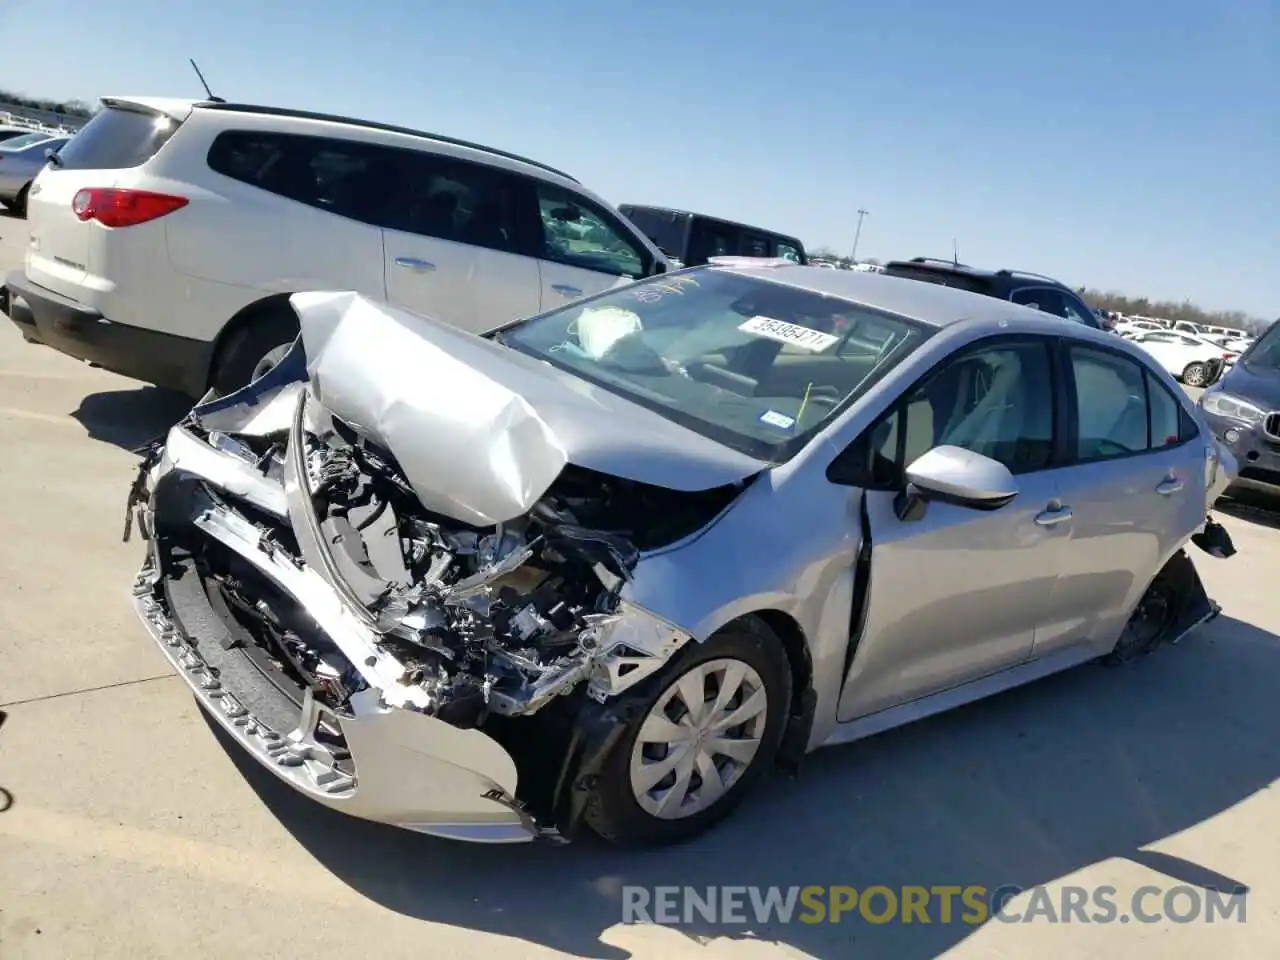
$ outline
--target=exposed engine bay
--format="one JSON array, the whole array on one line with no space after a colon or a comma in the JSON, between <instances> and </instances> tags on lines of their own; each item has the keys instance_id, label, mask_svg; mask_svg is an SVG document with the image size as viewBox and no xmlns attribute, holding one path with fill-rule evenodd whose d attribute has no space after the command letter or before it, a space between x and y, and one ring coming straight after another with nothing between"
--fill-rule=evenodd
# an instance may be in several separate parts
<instances>
[{"instance_id":1,"label":"exposed engine bay","mask_svg":"<svg viewBox=\"0 0 1280 960\"><path fill-rule=\"evenodd\" d=\"M426 695L420 707L456 726L477 726L489 711L510 716L532 713L586 681L588 695L599 701L622 692L661 664L684 638L644 630L655 621L631 610L618 597L643 549L671 541L697 529L734 494L732 489L692 497L571 467L526 516L491 528L471 527L425 510L390 454L335 417L316 410L324 425L292 434L303 439L304 483L331 576L406 670L402 681L420 688ZM263 598L263 588L228 570L218 575L227 599L246 629L280 653L335 708L342 708L363 683L325 647L322 632L290 629L281 613ZM289 439L204 433L206 441L270 476L284 477ZM263 521L263 536L277 538L288 552L289 529ZM639 518L648 529L632 529L624 518ZM299 414L307 408L306 393L300 393Z\"/></svg>"}]
</instances>

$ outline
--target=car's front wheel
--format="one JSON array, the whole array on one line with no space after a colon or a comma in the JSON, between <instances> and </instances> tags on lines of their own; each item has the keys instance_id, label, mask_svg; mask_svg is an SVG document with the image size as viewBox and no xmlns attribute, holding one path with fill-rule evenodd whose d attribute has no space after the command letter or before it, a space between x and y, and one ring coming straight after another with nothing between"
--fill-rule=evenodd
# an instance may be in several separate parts
<instances>
[{"instance_id":1,"label":"car's front wheel","mask_svg":"<svg viewBox=\"0 0 1280 960\"><path fill-rule=\"evenodd\" d=\"M1201 387L1205 386L1208 378L1205 364L1200 362L1191 362L1184 370L1182 374L1182 381L1186 386L1197 387Z\"/></svg>"},{"instance_id":2,"label":"car's front wheel","mask_svg":"<svg viewBox=\"0 0 1280 960\"><path fill-rule=\"evenodd\" d=\"M781 643L762 621L751 617L734 622L702 644L695 643L656 677L637 720L606 761L584 815L588 825L603 838L627 846L658 845L689 839L727 816L772 765L784 732L792 695L790 665Z\"/></svg>"}]
</instances>

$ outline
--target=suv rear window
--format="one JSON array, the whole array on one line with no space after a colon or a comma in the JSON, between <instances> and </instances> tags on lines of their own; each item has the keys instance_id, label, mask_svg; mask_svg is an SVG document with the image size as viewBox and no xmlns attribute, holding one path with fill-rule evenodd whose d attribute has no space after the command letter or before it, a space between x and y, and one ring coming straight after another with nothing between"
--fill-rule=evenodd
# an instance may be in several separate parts
<instances>
[{"instance_id":1,"label":"suv rear window","mask_svg":"<svg viewBox=\"0 0 1280 960\"><path fill-rule=\"evenodd\" d=\"M950 287L954 287L981 294L990 295L990 286L983 278L969 274L942 269L915 266L897 263L886 264L883 272L887 275L912 279Z\"/></svg>"},{"instance_id":2,"label":"suv rear window","mask_svg":"<svg viewBox=\"0 0 1280 960\"><path fill-rule=\"evenodd\" d=\"M181 123L168 116L152 112L114 107L103 107L59 152L59 168L65 170L86 170L125 169L139 166L151 159L176 131Z\"/></svg>"}]
</instances>

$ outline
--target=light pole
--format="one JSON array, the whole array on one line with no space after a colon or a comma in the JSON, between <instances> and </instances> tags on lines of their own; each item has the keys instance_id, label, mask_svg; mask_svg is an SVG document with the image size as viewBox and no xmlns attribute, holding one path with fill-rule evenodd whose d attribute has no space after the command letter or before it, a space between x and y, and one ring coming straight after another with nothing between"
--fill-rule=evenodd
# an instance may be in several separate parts
<instances>
[{"instance_id":1,"label":"light pole","mask_svg":"<svg viewBox=\"0 0 1280 960\"><path fill-rule=\"evenodd\" d=\"M852 248L850 258L856 266L856 253L860 235L863 219L869 212L865 209L859 208L857 211L858 219Z\"/></svg>"}]
</instances>

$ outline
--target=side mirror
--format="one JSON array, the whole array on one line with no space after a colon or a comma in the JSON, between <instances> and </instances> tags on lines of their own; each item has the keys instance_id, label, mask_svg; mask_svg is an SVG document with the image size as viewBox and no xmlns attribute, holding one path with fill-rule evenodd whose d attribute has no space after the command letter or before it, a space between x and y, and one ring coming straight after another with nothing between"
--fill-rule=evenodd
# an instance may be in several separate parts
<instances>
[{"instance_id":1,"label":"side mirror","mask_svg":"<svg viewBox=\"0 0 1280 960\"><path fill-rule=\"evenodd\" d=\"M966 449L949 445L943 445L931 449L911 463L905 470L906 487L895 497L894 506L899 520L910 521L921 519L928 501L937 501L979 510L991 511L1005 506L1018 495L1017 483L1007 468L997 461Z\"/></svg>"},{"instance_id":2,"label":"side mirror","mask_svg":"<svg viewBox=\"0 0 1280 960\"><path fill-rule=\"evenodd\" d=\"M563 206L552 209L550 212L551 217L559 222L566 223L577 222L581 220L581 213L577 208L569 206Z\"/></svg>"}]
</instances>

